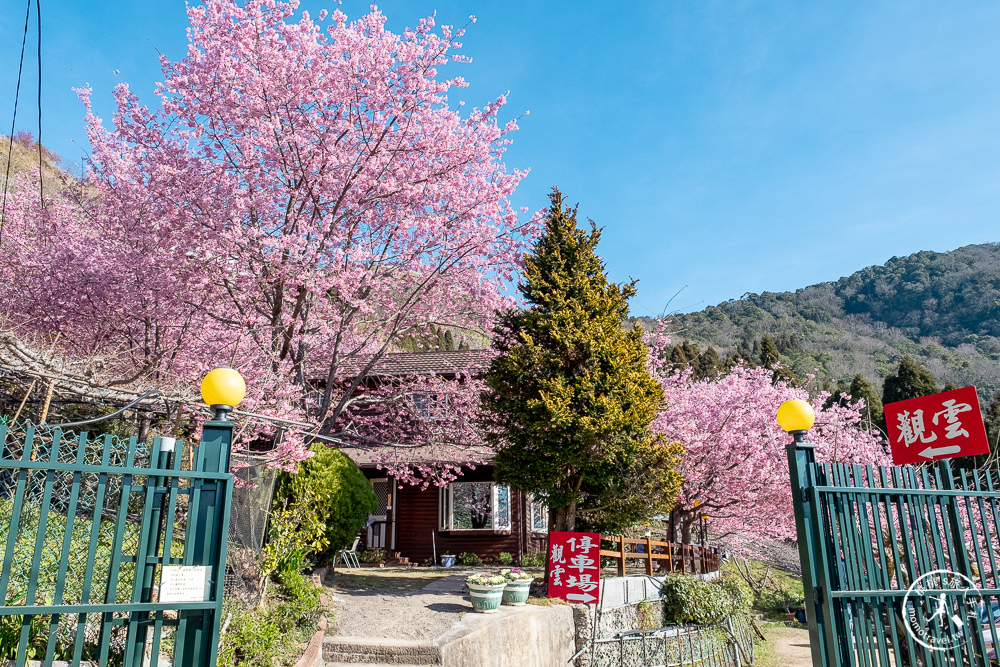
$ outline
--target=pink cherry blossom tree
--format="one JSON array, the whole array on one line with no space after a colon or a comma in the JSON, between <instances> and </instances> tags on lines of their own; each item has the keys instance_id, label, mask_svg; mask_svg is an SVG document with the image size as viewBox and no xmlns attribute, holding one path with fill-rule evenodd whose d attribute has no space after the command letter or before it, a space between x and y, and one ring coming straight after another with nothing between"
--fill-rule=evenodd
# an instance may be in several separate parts
<instances>
[{"instance_id":1,"label":"pink cherry blossom tree","mask_svg":"<svg viewBox=\"0 0 1000 667\"><path fill-rule=\"evenodd\" d=\"M385 30L385 18L377 9L353 23L341 12L297 15L297 2L212 0L188 10L190 25L187 57L175 62L161 58L164 81L157 88L158 107L146 107L125 83L115 88L116 108L110 129L92 112L90 88L78 91L87 109L87 132L93 148L84 183L49 194L43 208L29 182L12 196L1 250L12 260L0 270L6 319L18 334L53 341L72 354L102 356L115 383L194 383L210 367L227 362L247 376L247 409L288 420L275 459L286 466L306 455L302 431L319 433L338 445L397 447L406 443L413 430L405 419L394 434L384 392L362 392L366 373L400 338L434 324L461 330L481 330L491 312L511 302L505 290L538 229L538 217L520 221L508 199L525 172L507 169L501 158L517 123L498 121L505 97L462 114L448 95L466 85L461 77L444 78L438 70L456 60L461 32L427 19L398 35ZM448 445L452 464L478 459L477 442L460 414L455 430L424 428L423 446ZM454 400L453 410L471 409L472 400ZM473 397L477 387L467 382L456 385ZM364 395L373 399L372 410L358 406ZM414 393L397 386L399 401Z\"/></svg>"},{"instance_id":2,"label":"pink cherry blossom tree","mask_svg":"<svg viewBox=\"0 0 1000 667\"><path fill-rule=\"evenodd\" d=\"M664 388L666 408L653 423L654 430L669 440L679 440L686 449L678 471L685 477L676 507L680 517L683 542L688 542L699 517L705 514L714 537L736 552L751 550L758 541L796 538L786 448L791 439L776 422L776 409L787 399L809 400L816 411L816 422L807 440L817 446L817 460L883 465L889 462L884 441L862 424L862 402L823 408L829 393L822 392L812 398L805 389L788 386L782 379L774 383L771 369L739 366L719 378L694 381L689 371L677 372L655 362L668 339L662 333L650 337L652 371Z\"/></svg>"}]
</instances>

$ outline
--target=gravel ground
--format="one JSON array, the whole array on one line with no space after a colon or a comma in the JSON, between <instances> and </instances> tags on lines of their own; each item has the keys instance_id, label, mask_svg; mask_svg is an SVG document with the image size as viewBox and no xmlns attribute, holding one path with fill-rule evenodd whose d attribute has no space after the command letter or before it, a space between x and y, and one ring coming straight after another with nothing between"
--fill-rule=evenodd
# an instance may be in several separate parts
<instances>
[{"instance_id":1,"label":"gravel ground","mask_svg":"<svg viewBox=\"0 0 1000 667\"><path fill-rule=\"evenodd\" d=\"M473 611L464 591L464 579L470 572L466 571L461 574L446 576L415 590L383 589L374 588L352 589L340 582L330 589L332 606L335 616L335 626L330 634L339 636L411 639L432 639L443 634L466 613Z\"/></svg>"},{"instance_id":2,"label":"gravel ground","mask_svg":"<svg viewBox=\"0 0 1000 667\"><path fill-rule=\"evenodd\" d=\"M812 663L809 634L807 629L780 627L775 627L768 630L766 634L768 638L774 645L774 651L778 663L784 667L811 667Z\"/></svg>"}]
</instances>

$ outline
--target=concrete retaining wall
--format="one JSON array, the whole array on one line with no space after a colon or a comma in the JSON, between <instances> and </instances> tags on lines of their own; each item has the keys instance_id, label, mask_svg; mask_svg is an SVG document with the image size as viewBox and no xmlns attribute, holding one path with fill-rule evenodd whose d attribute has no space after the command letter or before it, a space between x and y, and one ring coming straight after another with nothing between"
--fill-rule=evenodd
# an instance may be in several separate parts
<instances>
[{"instance_id":1,"label":"concrete retaining wall","mask_svg":"<svg viewBox=\"0 0 1000 667\"><path fill-rule=\"evenodd\" d=\"M441 653L441 664L447 667L461 667L472 665L487 667L549 667L568 664L574 653L574 628L573 613L569 606L562 605L547 607L529 605L524 607L502 607L497 614L466 614L460 623L445 635L437 639Z\"/></svg>"}]
</instances>

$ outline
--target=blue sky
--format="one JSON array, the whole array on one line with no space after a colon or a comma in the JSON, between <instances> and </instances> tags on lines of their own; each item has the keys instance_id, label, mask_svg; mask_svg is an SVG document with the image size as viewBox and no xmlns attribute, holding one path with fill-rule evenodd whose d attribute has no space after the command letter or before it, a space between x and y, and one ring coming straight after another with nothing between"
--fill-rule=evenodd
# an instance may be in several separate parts
<instances>
[{"instance_id":1,"label":"blue sky","mask_svg":"<svg viewBox=\"0 0 1000 667\"><path fill-rule=\"evenodd\" d=\"M1000 3L858 3L642 1L618 2L393 0L379 5L395 32L436 10L438 23L464 25L471 13L478 18L463 41L473 64L454 66L472 85L452 97L479 106L510 90L507 118L528 111L507 155L507 165L531 169L513 203L538 209L554 184L605 230L600 250L613 280L640 279L633 314L696 310L750 292L791 290L920 250L946 251L966 244L1000 240L996 225L1000 198ZM44 0L43 11L43 141L70 162L86 155L82 107L70 88L90 83L99 115L110 118L112 85L124 80L150 105L159 75L157 53L180 59L187 49L185 5L175 0L77 2ZM9 132L25 4L7 1L0 16L0 132ZM35 132L36 77L33 15L17 127ZM351 18L366 13L369 4L347 0L340 6ZM313 11L336 4L310 1L302 5Z\"/></svg>"}]
</instances>

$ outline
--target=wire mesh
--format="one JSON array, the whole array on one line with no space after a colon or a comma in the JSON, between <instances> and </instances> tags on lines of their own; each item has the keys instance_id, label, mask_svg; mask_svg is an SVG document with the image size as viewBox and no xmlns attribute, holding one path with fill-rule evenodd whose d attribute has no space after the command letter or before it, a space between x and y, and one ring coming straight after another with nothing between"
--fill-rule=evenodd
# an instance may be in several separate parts
<instances>
[{"instance_id":1,"label":"wire mesh","mask_svg":"<svg viewBox=\"0 0 1000 667\"><path fill-rule=\"evenodd\" d=\"M277 471L268 467L268 458L250 453L234 453L232 467L236 481L232 500L225 586L225 598L249 604L257 603L263 593L263 588L259 568L269 518Z\"/></svg>"}]
</instances>

